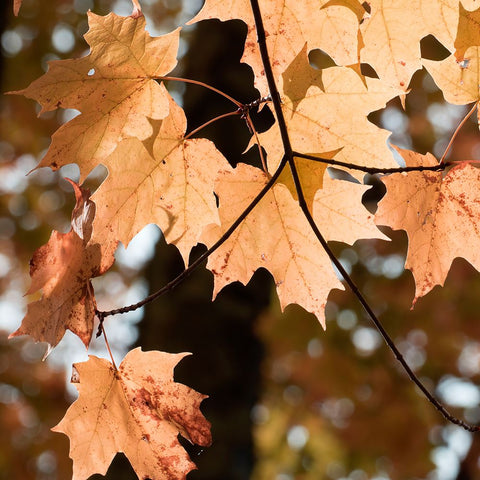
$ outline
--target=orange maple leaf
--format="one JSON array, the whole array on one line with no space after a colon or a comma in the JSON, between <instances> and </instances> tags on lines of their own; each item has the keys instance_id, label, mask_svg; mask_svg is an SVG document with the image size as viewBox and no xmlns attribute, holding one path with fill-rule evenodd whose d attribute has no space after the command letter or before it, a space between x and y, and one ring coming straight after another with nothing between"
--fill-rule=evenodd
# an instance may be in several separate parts
<instances>
[{"instance_id":1,"label":"orange maple leaf","mask_svg":"<svg viewBox=\"0 0 480 480\"><path fill-rule=\"evenodd\" d=\"M104 17L88 12L90 29L84 37L91 47L90 55L79 59L49 62L49 71L24 90L10 93L22 94L39 102L42 106L41 113L60 108L70 108L81 110L81 114L61 127L52 137L52 144L37 168L47 166L55 170L64 165L75 162L79 165L82 179L111 153L123 138L134 137L144 140L152 135L152 127L148 119L162 119L168 115L168 101L165 88L154 80L175 68L179 37L179 29L162 37L151 38L145 30L145 18L120 17L112 13Z\"/></svg>"},{"instance_id":2,"label":"orange maple leaf","mask_svg":"<svg viewBox=\"0 0 480 480\"><path fill-rule=\"evenodd\" d=\"M226 284L236 281L246 284L257 269L263 266L273 274L282 310L290 303L297 303L310 312L315 314L325 328L324 310L329 292L334 288L344 289L332 268L329 258L314 235L298 204L284 185L278 183L264 197L226 242L209 257L207 266L214 274L214 297ZM206 228L201 241L211 247L255 197L268 181L268 175L256 168L240 163L236 169L220 172L216 190L220 202L219 212L222 226L212 225Z\"/></svg>"},{"instance_id":3,"label":"orange maple leaf","mask_svg":"<svg viewBox=\"0 0 480 480\"><path fill-rule=\"evenodd\" d=\"M334 60L343 65L359 63L358 27L359 21L356 12L350 9L351 5L344 6L344 2L332 2L328 0L272 0L261 3L261 11L267 38L267 44L274 74L278 79L307 44L309 51L318 47L328 53ZM217 18L223 21L234 19L241 19L248 25L248 31L242 61L251 66L255 75L255 85L262 95L268 94L268 87L257 41L254 20L249 0L231 0L227 1L207 0L198 15L188 23L193 23L207 19ZM359 4L357 8L365 12Z\"/></svg>"},{"instance_id":4,"label":"orange maple leaf","mask_svg":"<svg viewBox=\"0 0 480 480\"><path fill-rule=\"evenodd\" d=\"M74 189L76 197L76 205L72 215L72 229L67 233L52 232L48 243L37 249L30 262L30 274L32 282L27 294L31 294L42 288L43 294L40 299L29 304L21 326L9 336L31 335L37 342L48 342L48 349L45 356L58 344L67 329L75 333L87 347L92 335L96 304L90 279L103 274L113 263L115 246L109 250L97 243L91 242L92 224L95 213L95 205L89 198L89 191L70 181Z\"/></svg>"},{"instance_id":5,"label":"orange maple leaf","mask_svg":"<svg viewBox=\"0 0 480 480\"><path fill-rule=\"evenodd\" d=\"M68 410L64 418L51 430L66 434L70 439L70 456L73 460L73 480L84 480L96 473L104 475L117 452L124 452L139 478L155 480L183 480L195 466L177 439L179 433L193 443L203 446L211 445L210 423L203 417L199 407L205 396L184 385L173 381L173 371L178 362L189 353L172 354L156 351L142 352L140 347L128 352L117 371L110 361L93 356L86 362L74 364L72 380L79 393L79 397Z\"/></svg>"},{"instance_id":6,"label":"orange maple leaf","mask_svg":"<svg viewBox=\"0 0 480 480\"><path fill-rule=\"evenodd\" d=\"M140 140L133 138L122 141L114 152L104 162L109 171L109 175L93 197L97 205L97 214L94 224L95 238L103 244L116 243L118 239L126 246L134 236L147 224L154 223L161 228L167 241L176 245L179 249L186 264L192 247L197 244L203 227L211 223L219 223L215 197L213 192L216 175L220 169L229 169L229 164L211 141L204 139L184 139L187 122L183 110L168 96L170 115L155 127L159 130L151 140L149 149Z\"/></svg>"},{"instance_id":7,"label":"orange maple leaf","mask_svg":"<svg viewBox=\"0 0 480 480\"><path fill-rule=\"evenodd\" d=\"M480 62L480 47L473 46L467 49L464 53L462 62L458 62L455 55L453 54L441 61L423 60L423 64L438 86L442 91L444 98L450 103L459 105L463 105L480 100L480 74L479 70ZM477 110L477 118L479 114Z\"/></svg>"},{"instance_id":8,"label":"orange maple leaf","mask_svg":"<svg viewBox=\"0 0 480 480\"><path fill-rule=\"evenodd\" d=\"M463 60L466 50L471 47L480 46L480 7L472 11L467 10L461 2L459 5L459 18L456 38L454 43L455 51L455 56L458 62L459 61Z\"/></svg>"},{"instance_id":9,"label":"orange maple leaf","mask_svg":"<svg viewBox=\"0 0 480 480\"><path fill-rule=\"evenodd\" d=\"M282 94L282 106L292 147L295 151L322 157L324 152L338 151L333 157L337 160L372 167L398 167L386 143L390 133L376 126L367 119L368 114L385 106L386 102L400 93L398 89L390 87L377 79L367 78L363 80L355 71L345 67L334 67L319 71L309 66L307 62L300 60L284 74L279 85ZM259 135L261 145L267 152L270 172L278 163L284 154L278 126L274 124L268 131ZM295 78L305 78L310 79L311 86L295 82ZM358 178L363 178L364 174L353 170L349 173ZM317 178L321 178L323 165L310 168L317 168Z\"/></svg>"},{"instance_id":10,"label":"orange maple leaf","mask_svg":"<svg viewBox=\"0 0 480 480\"><path fill-rule=\"evenodd\" d=\"M419 13L421 0L395 0L391 1L377 0L368 0L371 12L360 25L360 29L364 43L360 57L362 62L370 64L374 68L380 79L391 85L406 91L413 73L422 67L420 51L420 40L425 34L425 26Z\"/></svg>"},{"instance_id":11,"label":"orange maple leaf","mask_svg":"<svg viewBox=\"0 0 480 480\"><path fill-rule=\"evenodd\" d=\"M421 0L420 5L420 10L416 13L421 16L421 22L425 27L427 32L433 35L450 51L454 51L454 42L457 34L457 30L459 19L459 0ZM463 0L464 5L465 3L472 0Z\"/></svg>"},{"instance_id":12,"label":"orange maple leaf","mask_svg":"<svg viewBox=\"0 0 480 480\"><path fill-rule=\"evenodd\" d=\"M453 260L458 257L463 257L473 265L476 269L480 271L480 258L479 249L474 247L480 240L477 222L480 217L480 170L467 163L463 162L451 169L444 178L442 172L425 171L393 174L382 179L387 189L386 195L380 202L375 218L376 224L387 225L394 229L402 229L406 231L409 239L406 267L412 271L416 286L414 304L420 296L427 294L435 285L443 285ZM397 148L408 166L432 166L439 164L432 154L423 155L414 152Z\"/></svg>"},{"instance_id":13,"label":"orange maple leaf","mask_svg":"<svg viewBox=\"0 0 480 480\"><path fill-rule=\"evenodd\" d=\"M315 314L325 329L324 309L329 292L335 288L344 289L333 270L330 260L315 236L297 202L283 184L275 184L249 215L223 245L210 256L207 265L214 275L214 297L227 284L236 281L246 284L257 269L263 266L273 274L282 310L292 302ZM313 204L313 216L327 239L351 243L360 238L377 238L388 239L374 226L373 217L361 204L361 197L367 187L354 183L330 179L327 174L324 180L324 188L318 191ZM257 168L240 163L235 170L220 171L216 189L220 205L219 210L221 226L211 225L205 229L202 241L211 247L267 183L269 176Z\"/></svg>"}]
</instances>

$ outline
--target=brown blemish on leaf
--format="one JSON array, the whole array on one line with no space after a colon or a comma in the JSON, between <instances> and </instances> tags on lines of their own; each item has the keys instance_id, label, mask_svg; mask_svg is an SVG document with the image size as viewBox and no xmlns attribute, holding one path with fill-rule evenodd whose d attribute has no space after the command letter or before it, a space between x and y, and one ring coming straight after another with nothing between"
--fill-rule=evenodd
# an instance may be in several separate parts
<instances>
[{"instance_id":1,"label":"brown blemish on leaf","mask_svg":"<svg viewBox=\"0 0 480 480\"><path fill-rule=\"evenodd\" d=\"M105 472L118 449L126 455L139 478L150 478L156 480L184 478L195 466L177 440L178 433L191 432L191 439L198 439L203 447L211 442L210 425L201 413L199 407L203 396L183 385L173 382L173 369L184 354L171 354L155 351L143 352L138 348L129 352L119 366L117 376L112 364L106 360L91 356L87 362L75 364L82 378L82 386L79 397L70 408L62 421L53 429L70 436L71 454L74 464L74 475L80 478L87 478L95 473ZM155 396L151 388L156 385L164 385L165 395ZM85 443L76 433L80 430L84 432L89 441Z\"/></svg>"}]
</instances>

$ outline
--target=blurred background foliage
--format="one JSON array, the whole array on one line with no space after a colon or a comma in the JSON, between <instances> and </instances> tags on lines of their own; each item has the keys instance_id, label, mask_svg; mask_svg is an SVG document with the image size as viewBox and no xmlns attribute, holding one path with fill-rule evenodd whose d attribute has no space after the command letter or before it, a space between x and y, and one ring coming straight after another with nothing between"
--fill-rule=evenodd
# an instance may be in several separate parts
<instances>
[{"instance_id":1,"label":"blurred background foliage","mask_svg":"<svg viewBox=\"0 0 480 480\"><path fill-rule=\"evenodd\" d=\"M327 309L327 331L323 331L313 316L294 305L281 314L270 275L260 269L247 286L230 285L211 303L213 279L209 272L201 268L176 289L139 312L107 319L106 328L119 359L135 343L146 349L193 352L176 368L176 379L210 396L203 404L203 411L212 424L214 445L205 451L183 443L200 469L188 475L191 480L297 480L479 479L480 438L444 422L406 377L350 293L333 291ZM68 165L55 174L44 168L25 176L43 155L56 128L76 114L72 110L52 112L36 119L37 105L21 96L0 96L0 327L5 331L0 338L0 480L50 480L71 478L67 438L48 430L59 421L76 394L66 383L72 362L84 361L87 355L78 340L69 334L46 362L40 362L44 349L26 339L7 341L5 337L19 325L25 311L29 259L35 249L47 241L52 229L67 231L74 196L64 177L78 178L78 168ZM359 241L353 246L333 244L336 253L359 286L418 376L457 414L472 422L480 422L480 326L478 320L480 275L462 259L456 259L443 289L437 287L410 310L414 287L411 274L403 270L407 243L405 233L386 230L393 242ZM88 52L82 36L88 29L85 12L130 14L129 0L25 0L18 18L12 16L10 0L1 2L0 27L1 48L0 73L1 92L22 89L45 71L49 60L82 56ZM247 103L257 98L250 69L239 62L247 27L240 22L211 21L183 29L178 75L204 81ZM404 111L397 100L370 116L371 121L392 131L391 141L400 146L440 155L467 109L447 104L425 70L415 74ZM176 248L165 244L156 226L143 230L127 250L119 248L115 267L95 283L99 307L104 310L135 302L166 283L183 268ZM200 87L170 82L168 88L186 110L190 130L231 108L224 99ZM259 164L254 150L244 154L250 135L240 118L230 118L202 130L235 165L239 161ZM162 34L189 20L201 6L201 1L147 0L142 1L151 34ZM478 128L472 120L462 128L448 157L453 160L480 158ZM124 480L137 478L123 456L118 455L106 478ZM365 181L374 187L365 195L365 205L373 211L384 192L378 179L367 176ZM438 60L446 55L445 49L430 36L422 41L422 55ZM318 68L332 67L333 61L320 51L311 52L311 63ZM273 122L267 109L253 118L260 132ZM101 166L91 173L87 183L94 189L106 176ZM101 339L92 341L91 353L106 356ZM192 251L192 259L204 249L200 246Z\"/></svg>"}]
</instances>

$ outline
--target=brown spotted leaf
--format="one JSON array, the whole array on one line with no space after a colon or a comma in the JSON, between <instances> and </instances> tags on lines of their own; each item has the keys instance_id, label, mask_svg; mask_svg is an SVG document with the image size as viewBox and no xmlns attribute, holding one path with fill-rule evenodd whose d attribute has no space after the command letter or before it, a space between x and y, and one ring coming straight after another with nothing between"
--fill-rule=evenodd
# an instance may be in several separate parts
<instances>
[{"instance_id":1,"label":"brown spotted leaf","mask_svg":"<svg viewBox=\"0 0 480 480\"><path fill-rule=\"evenodd\" d=\"M98 212L94 223L95 237L102 244L115 244L119 240L126 246L135 235L145 226L150 223L157 224L162 230L167 242L177 245L186 264L191 248L197 244L203 227L211 223L219 223L215 196L213 190L218 170L230 168L228 163L210 140L198 138L192 139L184 139L187 122L183 110L168 95L170 115L157 124L158 131L151 140L152 145L149 149L140 140L133 138L122 141L117 148L105 161L110 174L93 197L98 206Z\"/></svg>"},{"instance_id":2,"label":"brown spotted leaf","mask_svg":"<svg viewBox=\"0 0 480 480\"><path fill-rule=\"evenodd\" d=\"M22 94L39 102L43 106L40 113L62 108L78 109L82 113L61 127L52 137L52 144L38 167L48 166L55 170L64 165L75 162L79 165L82 179L111 153L123 138L134 137L143 140L152 135L152 127L149 119L162 119L168 115L168 101L164 86L158 84L155 79L169 72L175 67L179 38L179 30L153 39L145 30L145 18L120 17L112 13L106 16L99 16L89 12L89 30L85 37L91 48L90 54L79 59L54 61L49 63L49 70L26 89L12 93Z\"/></svg>"},{"instance_id":3,"label":"brown spotted leaf","mask_svg":"<svg viewBox=\"0 0 480 480\"><path fill-rule=\"evenodd\" d=\"M164 480L183 480L195 466L177 439L179 433L191 442L205 447L211 444L210 424L203 416L200 410L200 404L206 397L184 385L173 381L173 369L187 353L172 354L156 351L142 352L139 347L127 353L117 371L109 361L92 356L85 362L75 364L72 380L79 393L78 399L73 403L60 423L51 430L64 433L70 438L70 456L73 460L73 480L85 480L95 473L104 475L117 452L123 452L129 460L139 479Z\"/></svg>"},{"instance_id":4,"label":"brown spotted leaf","mask_svg":"<svg viewBox=\"0 0 480 480\"><path fill-rule=\"evenodd\" d=\"M270 0L259 3L266 34L266 40L274 74L277 79L302 51L306 44L308 52L318 47L328 53L338 64L345 65L358 63L359 55L358 30L359 26L358 10L365 12L360 2L352 11L353 2L332 2L328 0ZM213 18L217 18L223 21L234 19L241 19L248 25L248 31L242 61L251 66L255 75L255 85L262 96L268 93L267 83L258 45L252 11L249 0L207 0L199 13L190 23Z\"/></svg>"},{"instance_id":5,"label":"brown spotted leaf","mask_svg":"<svg viewBox=\"0 0 480 480\"><path fill-rule=\"evenodd\" d=\"M480 218L480 170L467 163L462 163L450 170L446 176L439 172L424 171L420 172L396 173L382 179L388 191L379 204L376 219L377 225L387 225L394 229L402 229L406 231L409 239L406 267L411 270L415 279L416 287L414 302L420 297L426 294L436 285L443 285L453 260L458 257L463 257L473 265L476 269L480 271L480 231L478 227L478 218ZM423 155L405 150L397 149L405 160L407 166L426 166L439 164L431 154Z\"/></svg>"},{"instance_id":6,"label":"brown spotted leaf","mask_svg":"<svg viewBox=\"0 0 480 480\"><path fill-rule=\"evenodd\" d=\"M70 181L74 188L77 202L72 215L72 228L67 234L53 231L48 243L37 249L30 262L30 274L32 281L27 294L32 294L41 289L43 294L40 299L29 304L21 326L9 336L29 335L38 342L48 342L48 353L59 343L67 329L75 333L87 347L92 335L95 310L95 300L90 279L103 274L113 264L115 245L108 249L91 240L92 224L95 212L95 205L89 198L89 192Z\"/></svg>"},{"instance_id":7,"label":"brown spotted leaf","mask_svg":"<svg viewBox=\"0 0 480 480\"><path fill-rule=\"evenodd\" d=\"M372 167L397 167L387 143L389 132L376 126L368 120L367 115L371 112L384 107L389 100L401 93L398 89L390 87L377 79L369 78L363 79L349 67L334 67L319 71L312 68L307 62L299 60L294 68L285 73L278 85L283 93L282 106L292 146L295 151L320 157L326 156L325 152L333 152L335 160ZM269 170L272 172L284 154L278 125L273 125L269 130L259 135L260 143L268 153ZM321 178L325 166L318 164L309 168L317 168L317 177ZM295 80L304 77L311 79L311 85L307 86ZM364 174L352 170L351 174L363 179Z\"/></svg>"},{"instance_id":8,"label":"brown spotted leaf","mask_svg":"<svg viewBox=\"0 0 480 480\"><path fill-rule=\"evenodd\" d=\"M269 270L274 278L282 309L294 302L316 315L320 322L325 326L324 308L330 291L334 288L343 288L332 268L328 257L314 235L298 204L284 185L278 183L265 196L227 241L209 257L207 266L215 275L214 296L227 284L236 281L246 284L257 269L263 267ZM221 226L212 225L205 230L202 241L211 247L264 186L268 179L267 175L260 170L240 163L235 170L228 170L221 173L218 180L216 192L219 197Z\"/></svg>"}]
</instances>

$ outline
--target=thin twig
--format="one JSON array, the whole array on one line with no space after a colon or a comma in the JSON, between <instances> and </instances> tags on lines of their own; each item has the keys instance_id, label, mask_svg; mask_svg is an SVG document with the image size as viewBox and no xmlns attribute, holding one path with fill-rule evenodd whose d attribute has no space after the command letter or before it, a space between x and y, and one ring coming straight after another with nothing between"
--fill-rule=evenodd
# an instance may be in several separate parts
<instances>
[{"instance_id":1,"label":"thin twig","mask_svg":"<svg viewBox=\"0 0 480 480\"><path fill-rule=\"evenodd\" d=\"M297 193L300 205L303 212L316 236L332 262L338 270L349 287L361 304L388 346L409 377L422 392L429 401L448 421L461 427L468 431L473 432L480 430L480 427L471 425L456 417L449 413L439 400L431 394L411 369L380 321L350 276L330 248L327 242L322 235L308 209L297 174L294 178L296 187L298 183Z\"/></svg>"},{"instance_id":2,"label":"thin twig","mask_svg":"<svg viewBox=\"0 0 480 480\"><path fill-rule=\"evenodd\" d=\"M447 162L432 166L418 166L404 167L382 168L370 167L348 163L331 159L322 158L294 151L292 156L327 164L333 166L339 166L372 174L384 174L401 173L415 171L439 171L444 170L449 166L456 164L457 162Z\"/></svg>"},{"instance_id":3,"label":"thin twig","mask_svg":"<svg viewBox=\"0 0 480 480\"><path fill-rule=\"evenodd\" d=\"M241 108L244 106L243 104L224 92L212 86L200 81L189 79L177 77L163 76L155 77L156 80L167 81L176 81L198 85L208 89L215 92L234 103L237 107Z\"/></svg>"},{"instance_id":4,"label":"thin twig","mask_svg":"<svg viewBox=\"0 0 480 480\"><path fill-rule=\"evenodd\" d=\"M255 198L236 220L220 238L216 243L205 252L186 269L163 287L136 304L108 311L96 311L97 316L102 319L108 316L125 313L136 310L166 293L172 290L184 280L215 251L227 240L272 187L280 175L287 163L287 159L284 157L277 168L275 172Z\"/></svg>"},{"instance_id":5,"label":"thin twig","mask_svg":"<svg viewBox=\"0 0 480 480\"><path fill-rule=\"evenodd\" d=\"M471 432L479 431L480 427L470 425L450 414L440 402L427 389L410 368L368 303L361 293L359 289L344 268L331 249L318 228L308 208L296 167L287 129L281 106L280 99L274 78L267 50L266 39L261 13L257 0L250 0L254 16L257 32L257 40L259 44L264 69L275 110L285 153L288 162L291 170L300 206L314 233L332 262L338 270L351 290L357 298L395 356L410 378L414 382L427 398L447 420Z\"/></svg>"},{"instance_id":6,"label":"thin twig","mask_svg":"<svg viewBox=\"0 0 480 480\"><path fill-rule=\"evenodd\" d=\"M453 143L453 142L459 131L465 123L475 110L477 108L478 102L475 102L473 106L466 115L457 127L450 140L439 162L441 164L443 163L445 158Z\"/></svg>"}]
</instances>

